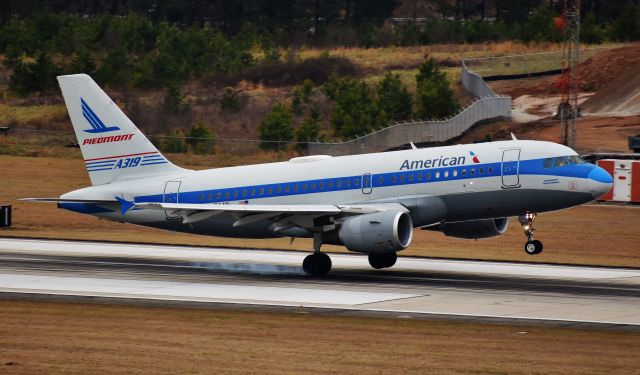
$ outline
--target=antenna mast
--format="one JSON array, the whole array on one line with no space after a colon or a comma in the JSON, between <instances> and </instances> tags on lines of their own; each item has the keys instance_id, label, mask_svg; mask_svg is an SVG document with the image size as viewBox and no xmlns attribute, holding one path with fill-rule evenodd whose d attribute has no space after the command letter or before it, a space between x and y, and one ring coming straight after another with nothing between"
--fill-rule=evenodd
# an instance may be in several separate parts
<instances>
[{"instance_id":1,"label":"antenna mast","mask_svg":"<svg viewBox=\"0 0 640 375\"><path fill-rule=\"evenodd\" d=\"M575 149L577 134L577 119L580 115L580 110L578 106L578 100L579 82L578 75L579 53L580 15L580 0L564 0L564 7L562 16L555 19L556 26L562 30L564 35L563 46L562 73L556 83L561 93L561 101L558 107L557 114L561 121L561 143Z\"/></svg>"}]
</instances>

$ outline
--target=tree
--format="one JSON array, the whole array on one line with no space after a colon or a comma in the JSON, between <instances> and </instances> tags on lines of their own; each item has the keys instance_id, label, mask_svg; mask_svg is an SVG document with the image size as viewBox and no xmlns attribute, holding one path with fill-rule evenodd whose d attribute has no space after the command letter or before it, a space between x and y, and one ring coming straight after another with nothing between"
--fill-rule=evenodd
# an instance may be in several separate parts
<instances>
[{"instance_id":1,"label":"tree","mask_svg":"<svg viewBox=\"0 0 640 375\"><path fill-rule=\"evenodd\" d=\"M239 96L234 89L228 86L225 90L220 102L220 112L224 114L225 113L235 113L239 112L241 108L241 104Z\"/></svg>"},{"instance_id":2,"label":"tree","mask_svg":"<svg viewBox=\"0 0 640 375\"><path fill-rule=\"evenodd\" d=\"M336 135L343 137L350 138L356 137L362 135L371 131L375 125L381 125L381 117L375 101L367 85L364 81L341 78L337 80L334 94L335 105L330 115L330 121L334 129Z\"/></svg>"},{"instance_id":3,"label":"tree","mask_svg":"<svg viewBox=\"0 0 640 375\"><path fill-rule=\"evenodd\" d=\"M537 8L532 13L521 25L521 30L519 38L526 43L533 41L537 42L548 41L553 41L560 42L562 37L560 30L554 26L553 18L555 14L547 8Z\"/></svg>"},{"instance_id":4,"label":"tree","mask_svg":"<svg viewBox=\"0 0 640 375\"><path fill-rule=\"evenodd\" d=\"M612 38L621 41L630 41L640 39L640 8L631 2L629 2L622 10L622 11L618 17L613 23L612 28Z\"/></svg>"},{"instance_id":5,"label":"tree","mask_svg":"<svg viewBox=\"0 0 640 375\"><path fill-rule=\"evenodd\" d=\"M167 152L174 153L184 153L188 150L184 140L184 135L177 131L173 131L168 134L164 137L164 141L162 144L162 149Z\"/></svg>"},{"instance_id":6,"label":"tree","mask_svg":"<svg viewBox=\"0 0 640 375\"><path fill-rule=\"evenodd\" d=\"M9 84L10 90L21 96L25 96L33 92L41 91L55 87L55 78L57 74L61 73L59 67L53 63L47 52L40 52L33 63L21 58L13 59L7 63L13 70Z\"/></svg>"},{"instance_id":7,"label":"tree","mask_svg":"<svg viewBox=\"0 0 640 375\"><path fill-rule=\"evenodd\" d=\"M126 50L123 46L119 46L112 50L111 50L103 60L101 66L97 72L98 80L101 81L105 84L117 87L125 86L129 83L130 61Z\"/></svg>"},{"instance_id":8,"label":"tree","mask_svg":"<svg viewBox=\"0 0 640 375\"><path fill-rule=\"evenodd\" d=\"M419 71L416 77L417 83L416 97L415 101L416 105L416 113L417 117L426 119L441 118L453 115L459 108L459 104L453 95L453 92L449 86L448 80L445 74L438 69L433 58L429 58L420 66Z\"/></svg>"},{"instance_id":9,"label":"tree","mask_svg":"<svg viewBox=\"0 0 640 375\"><path fill-rule=\"evenodd\" d=\"M259 127L259 133L261 142L260 147L266 150L282 150L286 144L293 139L293 115L290 108L280 103L277 103L266 116L261 123Z\"/></svg>"},{"instance_id":10,"label":"tree","mask_svg":"<svg viewBox=\"0 0 640 375\"><path fill-rule=\"evenodd\" d=\"M309 104L311 100L311 96L315 90L315 86L313 82L309 79L305 79L302 84L295 87L293 91L293 97L291 107L293 112L297 115L301 114L303 109L302 107L303 103Z\"/></svg>"},{"instance_id":11,"label":"tree","mask_svg":"<svg viewBox=\"0 0 640 375\"><path fill-rule=\"evenodd\" d=\"M603 42L604 36L604 31L600 25L598 25L596 17L593 12L589 12L582 23L580 27L580 41L589 44L599 44Z\"/></svg>"},{"instance_id":12,"label":"tree","mask_svg":"<svg viewBox=\"0 0 640 375\"><path fill-rule=\"evenodd\" d=\"M321 113L318 105L314 103L312 107L308 116L304 120L302 124L296 130L295 136L297 144L296 147L299 151L306 151L308 147L308 142L314 141L318 139L320 128L319 124L321 117Z\"/></svg>"},{"instance_id":13,"label":"tree","mask_svg":"<svg viewBox=\"0 0 640 375\"><path fill-rule=\"evenodd\" d=\"M391 72L387 72L383 80L378 85L377 94L378 92L378 106L388 120L401 120L408 119L412 113L412 105L413 103L411 94L408 91L406 86L402 83L398 74L392 74Z\"/></svg>"},{"instance_id":14,"label":"tree","mask_svg":"<svg viewBox=\"0 0 640 375\"><path fill-rule=\"evenodd\" d=\"M213 148L215 141L210 129L205 126L202 121L197 121L191 128L187 136L187 142L190 147L192 152L196 154L209 154L213 152Z\"/></svg>"},{"instance_id":15,"label":"tree","mask_svg":"<svg viewBox=\"0 0 640 375\"><path fill-rule=\"evenodd\" d=\"M170 83L165 91L165 95L163 103L163 109L165 113L172 114L174 115L186 112L190 108L189 104L184 96L181 91L178 85L174 83Z\"/></svg>"},{"instance_id":16,"label":"tree","mask_svg":"<svg viewBox=\"0 0 640 375\"><path fill-rule=\"evenodd\" d=\"M96 65L94 60L91 55L90 51L86 48L81 48L74 54L68 67L67 68L68 73L71 74L83 73L85 74L92 75L96 69Z\"/></svg>"}]
</instances>

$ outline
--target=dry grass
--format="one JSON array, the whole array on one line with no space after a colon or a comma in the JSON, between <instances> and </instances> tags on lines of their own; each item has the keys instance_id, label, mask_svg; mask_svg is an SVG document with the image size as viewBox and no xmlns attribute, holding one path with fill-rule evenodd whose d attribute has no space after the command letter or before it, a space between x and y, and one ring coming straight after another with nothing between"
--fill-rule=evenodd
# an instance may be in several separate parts
<instances>
[{"instance_id":1,"label":"dry grass","mask_svg":"<svg viewBox=\"0 0 640 375\"><path fill-rule=\"evenodd\" d=\"M581 329L463 323L401 319L323 316L297 313L238 312L219 310L205 310L0 300L0 373L151 373L338 374L392 373L397 374L451 373L460 374L522 374L543 373L566 374L586 373L593 374L637 374L640 362L637 352L640 342L639 333Z\"/></svg>"},{"instance_id":2,"label":"dry grass","mask_svg":"<svg viewBox=\"0 0 640 375\"><path fill-rule=\"evenodd\" d=\"M15 122L20 123L24 123L38 119L49 119L63 117L67 116L66 106L62 105L16 105L0 104L0 124Z\"/></svg>"},{"instance_id":3,"label":"dry grass","mask_svg":"<svg viewBox=\"0 0 640 375\"><path fill-rule=\"evenodd\" d=\"M562 44L556 43L532 43L528 44L512 41L479 44L437 45L406 47L364 48L336 48L328 51L330 55L346 57L366 69L373 70L383 70L401 66L413 68L423 62L426 55L431 56L438 60L445 60L449 59L458 60L464 58L526 54L543 52L562 51ZM325 50L308 49L301 52L301 58L315 57L321 55Z\"/></svg>"},{"instance_id":4,"label":"dry grass","mask_svg":"<svg viewBox=\"0 0 640 375\"><path fill-rule=\"evenodd\" d=\"M437 232L416 230L412 246L400 255L481 259L640 267L640 231L632 224L640 221L640 207L592 205L541 215L536 222L538 239L544 240L546 252L534 257L526 255L522 248L525 238L515 220L505 235L490 239L476 241L448 238ZM90 185L81 159L39 158L0 156L2 172L6 179L0 194L0 201L14 204L14 224L12 228L0 230L0 236L122 241L152 243L302 250L312 249L309 240L297 240L291 245L288 238L268 240L233 239L182 234L125 224L116 223L58 209L52 204L16 202L19 197L56 197L65 192ZM202 169L208 166L214 167L272 161L277 158L272 154L261 154L253 158L230 158L223 156L208 157L181 155L176 159L174 155L169 155L177 164ZM322 248L329 251L345 251L343 247L327 246ZM281 160L288 155L280 155Z\"/></svg>"}]
</instances>

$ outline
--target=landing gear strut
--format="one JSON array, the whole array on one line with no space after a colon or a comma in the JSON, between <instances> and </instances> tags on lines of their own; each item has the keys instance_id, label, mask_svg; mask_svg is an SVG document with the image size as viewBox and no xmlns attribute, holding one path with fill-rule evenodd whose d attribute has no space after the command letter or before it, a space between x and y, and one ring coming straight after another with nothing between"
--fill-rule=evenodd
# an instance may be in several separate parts
<instances>
[{"instance_id":1,"label":"landing gear strut","mask_svg":"<svg viewBox=\"0 0 640 375\"><path fill-rule=\"evenodd\" d=\"M533 222L537 214L528 212L524 214L519 216L519 221L523 228L524 232L528 239L524 247L525 252L530 255L534 255L539 254L543 251L543 245L541 241L534 239L534 233L535 229L533 226Z\"/></svg>"},{"instance_id":2,"label":"landing gear strut","mask_svg":"<svg viewBox=\"0 0 640 375\"><path fill-rule=\"evenodd\" d=\"M309 255L304 259L303 264L303 269L305 273L315 276L323 275L327 273L331 270L332 264L330 257L326 254L319 251L322 243L321 239L320 234L314 234L314 253Z\"/></svg>"},{"instance_id":3,"label":"landing gear strut","mask_svg":"<svg viewBox=\"0 0 640 375\"><path fill-rule=\"evenodd\" d=\"M371 266L375 269L379 269L392 267L396 263L397 259L397 253L387 253L385 254L369 254L368 259Z\"/></svg>"}]
</instances>

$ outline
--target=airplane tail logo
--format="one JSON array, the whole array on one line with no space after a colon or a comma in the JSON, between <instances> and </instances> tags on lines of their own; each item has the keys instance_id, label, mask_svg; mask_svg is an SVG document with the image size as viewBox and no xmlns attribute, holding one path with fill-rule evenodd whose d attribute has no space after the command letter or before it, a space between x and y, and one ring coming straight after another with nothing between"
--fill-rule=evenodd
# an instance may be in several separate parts
<instances>
[{"instance_id":1,"label":"airplane tail logo","mask_svg":"<svg viewBox=\"0 0 640 375\"><path fill-rule=\"evenodd\" d=\"M477 164L481 162L480 161L476 155L473 151L470 151L470 154L472 157L473 162Z\"/></svg>"},{"instance_id":2,"label":"airplane tail logo","mask_svg":"<svg viewBox=\"0 0 640 375\"><path fill-rule=\"evenodd\" d=\"M85 132L90 133L101 133L115 131L120 130L120 128L116 126L112 126L108 127L102 121L83 99L81 97L81 104L83 117L88 121L92 128L90 129L84 129Z\"/></svg>"}]
</instances>

